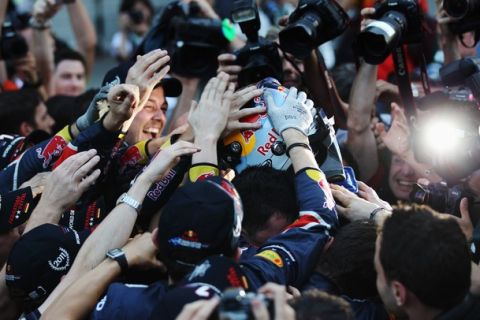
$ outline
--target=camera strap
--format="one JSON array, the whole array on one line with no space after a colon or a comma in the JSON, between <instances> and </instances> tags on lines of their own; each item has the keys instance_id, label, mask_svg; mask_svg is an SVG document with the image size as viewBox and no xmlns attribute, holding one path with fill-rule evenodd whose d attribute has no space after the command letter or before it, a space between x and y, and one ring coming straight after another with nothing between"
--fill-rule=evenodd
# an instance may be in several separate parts
<instances>
[{"instance_id":1,"label":"camera strap","mask_svg":"<svg viewBox=\"0 0 480 320\"><path fill-rule=\"evenodd\" d=\"M410 76L406 59L405 51L403 46L399 46L392 52L393 56L395 68L396 75L401 98L406 112L407 119L410 121L412 117L414 117L416 113L416 108L413 94L411 86Z\"/></svg>"}]
</instances>

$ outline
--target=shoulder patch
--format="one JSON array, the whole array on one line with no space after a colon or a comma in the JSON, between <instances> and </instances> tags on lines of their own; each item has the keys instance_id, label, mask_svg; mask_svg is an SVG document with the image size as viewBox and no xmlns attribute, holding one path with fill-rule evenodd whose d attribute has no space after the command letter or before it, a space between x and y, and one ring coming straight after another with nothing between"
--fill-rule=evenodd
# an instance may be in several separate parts
<instances>
[{"instance_id":1,"label":"shoulder patch","mask_svg":"<svg viewBox=\"0 0 480 320\"><path fill-rule=\"evenodd\" d=\"M282 268L284 265L283 261L279 254L276 252L272 250L265 250L255 255L271 262L277 266L277 267Z\"/></svg>"}]
</instances>

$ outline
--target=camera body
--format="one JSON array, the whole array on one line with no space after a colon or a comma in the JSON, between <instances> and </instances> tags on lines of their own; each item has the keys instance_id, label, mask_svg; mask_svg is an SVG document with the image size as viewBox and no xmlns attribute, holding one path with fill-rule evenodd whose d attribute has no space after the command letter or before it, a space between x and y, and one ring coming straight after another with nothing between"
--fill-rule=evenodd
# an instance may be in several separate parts
<instances>
[{"instance_id":1,"label":"camera body","mask_svg":"<svg viewBox=\"0 0 480 320\"><path fill-rule=\"evenodd\" d=\"M215 75L218 65L217 58L220 53L226 49L228 45L228 41L223 33L222 22L214 19L204 18L199 15L199 10L197 2L191 2L188 7L182 7L179 3L170 20L166 40L166 47L172 58L172 71L181 76L191 76L203 78Z\"/></svg>"},{"instance_id":2,"label":"camera body","mask_svg":"<svg viewBox=\"0 0 480 320\"><path fill-rule=\"evenodd\" d=\"M375 14L372 18L377 20L369 24L359 35L357 41L357 48L359 55L363 56L366 62L372 64L381 64L395 48L401 45L406 44L420 43L422 40L422 21L423 17L416 0L388 0L375 6Z\"/></svg>"},{"instance_id":3,"label":"camera body","mask_svg":"<svg viewBox=\"0 0 480 320\"><path fill-rule=\"evenodd\" d=\"M239 24L242 31L247 36L247 44L242 48L234 52L237 58L235 63L243 67L238 76L239 87L243 87L250 84L258 82L267 77L272 77L282 80L283 76L283 70L282 61L278 52L277 45L273 42L267 40L258 36L258 32L260 28L260 20L255 0L236 0L233 5L232 16L233 21Z\"/></svg>"},{"instance_id":4,"label":"camera body","mask_svg":"<svg viewBox=\"0 0 480 320\"><path fill-rule=\"evenodd\" d=\"M462 185L456 185L449 189L445 183L433 183L426 186L415 184L410 195L410 200L415 203L428 205L435 210L442 213L447 213L460 216L460 212L459 208L461 199L470 195Z\"/></svg>"},{"instance_id":5,"label":"camera body","mask_svg":"<svg viewBox=\"0 0 480 320\"><path fill-rule=\"evenodd\" d=\"M260 294L256 294L252 292L246 293L243 289L232 288L224 291L218 307L219 320L251 320L255 319L251 308L252 308L251 304L254 299L258 299L265 304L269 313L270 319L274 319L274 308L273 301Z\"/></svg>"},{"instance_id":6,"label":"camera body","mask_svg":"<svg viewBox=\"0 0 480 320\"><path fill-rule=\"evenodd\" d=\"M470 31L476 31L476 36L478 41L480 29L480 1L476 0L443 0L443 7L447 14L452 17L459 19L449 24L450 30L455 34L460 35Z\"/></svg>"},{"instance_id":7,"label":"camera body","mask_svg":"<svg viewBox=\"0 0 480 320\"><path fill-rule=\"evenodd\" d=\"M2 26L2 31L0 39L0 60L12 60L19 59L25 57L28 53L29 48L27 43L25 39L20 35L16 31L10 21L5 21Z\"/></svg>"},{"instance_id":8,"label":"camera body","mask_svg":"<svg viewBox=\"0 0 480 320\"><path fill-rule=\"evenodd\" d=\"M348 27L350 20L347 14L343 9L336 1L320 0L301 0L297 8L289 18L289 24L285 29L280 32L279 36L282 49L300 59L305 59L313 49L343 33Z\"/></svg>"},{"instance_id":9,"label":"camera body","mask_svg":"<svg viewBox=\"0 0 480 320\"><path fill-rule=\"evenodd\" d=\"M480 101L480 59L470 58L463 58L463 59L455 61L446 66L442 67L440 70L440 76L442 80L443 85L448 86L467 86L478 101Z\"/></svg>"},{"instance_id":10,"label":"camera body","mask_svg":"<svg viewBox=\"0 0 480 320\"><path fill-rule=\"evenodd\" d=\"M283 70L282 61L279 55L277 46L273 43L262 38L259 38L257 43L248 43L242 48L235 52L237 58L235 63L243 67L238 76L239 87L243 87L250 84L255 83L267 77L271 76L276 78L282 80L283 76Z\"/></svg>"}]
</instances>

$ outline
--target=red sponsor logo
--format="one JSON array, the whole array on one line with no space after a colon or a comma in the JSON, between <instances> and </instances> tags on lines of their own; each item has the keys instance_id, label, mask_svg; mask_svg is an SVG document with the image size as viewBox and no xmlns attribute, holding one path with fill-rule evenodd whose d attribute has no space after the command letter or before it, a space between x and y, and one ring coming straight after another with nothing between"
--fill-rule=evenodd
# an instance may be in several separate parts
<instances>
[{"instance_id":1,"label":"red sponsor logo","mask_svg":"<svg viewBox=\"0 0 480 320\"><path fill-rule=\"evenodd\" d=\"M268 133L268 141L263 145L258 147L257 150L261 155L266 156L266 154L270 151L272 146L278 139L279 138L275 131L272 130L272 131Z\"/></svg>"},{"instance_id":2,"label":"red sponsor logo","mask_svg":"<svg viewBox=\"0 0 480 320\"><path fill-rule=\"evenodd\" d=\"M8 224L13 224L14 221L21 212L22 209L25 201L26 199L26 193L23 193L23 194L16 197L13 205L11 211L8 222L10 223Z\"/></svg>"},{"instance_id":3,"label":"red sponsor logo","mask_svg":"<svg viewBox=\"0 0 480 320\"><path fill-rule=\"evenodd\" d=\"M211 177L215 176L215 173L212 169L212 171L205 173L202 174L198 176L197 181L203 181L208 178Z\"/></svg>"},{"instance_id":4,"label":"red sponsor logo","mask_svg":"<svg viewBox=\"0 0 480 320\"><path fill-rule=\"evenodd\" d=\"M232 267L230 267L228 271L227 278L227 279L229 283L232 287L243 287L242 281L241 280L235 269Z\"/></svg>"},{"instance_id":5,"label":"red sponsor logo","mask_svg":"<svg viewBox=\"0 0 480 320\"><path fill-rule=\"evenodd\" d=\"M260 122L260 120L267 117L267 112L259 114L254 114L240 119L240 122L249 123L255 123ZM244 139L247 144L249 142L251 137L254 135L254 130L245 130L240 132Z\"/></svg>"},{"instance_id":6,"label":"red sponsor logo","mask_svg":"<svg viewBox=\"0 0 480 320\"><path fill-rule=\"evenodd\" d=\"M39 159L43 159L43 168L47 168L50 164L53 158L57 157L61 154L67 143L66 142L61 136L54 136L43 149L39 148L36 149L37 155Z\"/></svg>"},{"instance_id":7,"label":"red sponsor logo","mask_svg":"<svg viewBox=\"0 0 480 320\"><path fill-rule=\"evenodd\" d=\"M94 202L88 206L84 222L84 226L86 229L90 229L94 226L97 215L97 211L100 209L97 206L96 200L95 202Z\"/></svg>"},{"instance_id":8,"label":"red sponsor logo","mask_svg":"<svg viewBox=\"0 0 480 320\"><path fill-rule=\"evenodd\" d=\"M140 151L137 146L133 146L129 148L121 158L120 160L122 171L127 167L136 165L142 158L142 155Z\"/></svg>"}]
</instances>

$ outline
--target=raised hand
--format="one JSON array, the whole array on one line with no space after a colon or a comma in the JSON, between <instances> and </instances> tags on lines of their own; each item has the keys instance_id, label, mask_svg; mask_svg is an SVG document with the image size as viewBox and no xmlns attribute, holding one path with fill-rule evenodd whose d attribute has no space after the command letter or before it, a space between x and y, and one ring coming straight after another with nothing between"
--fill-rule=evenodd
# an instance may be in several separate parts
<instances>
[{"instance_id":1,"label":"raised hand","mask_svg":"<svg viewBox=\"0 0 480 320\"><path fill-rule=\"evenodd\" d=\"M156 49L142 56L137 56L137 61L129 70L125 82L126 84L130 84L138 86L140 95L139 108L141 109L148 100L154 88L168 73L170 69L169 63L170 59L166 50Z\"/></svg>"},{"instance_id":2,"label":"raised hand","mask_svg":"<svg viewBox=\"0 0 480 320\"><path fill-rule=\"evenodd\" d=\"M232 132L238 130L259 129L261 126L261 124L257 122L252 123L248 122L241 122L240 120L246 117L266 112L266 107L261 107L247 108L241 109L247 103L254 98L259 96L263 93L264 89L258 89L254 86L250 86L245 88L234 93L232 98L232 102L230 106L230 111L226 128L222 135L223 137L227 136Z\"/></svg>"},{"instance_id":3,"label":"raised hand","mask_svg":"<svg viewBox=\"0 0 480 320\"><path fill-rule=\"evenodd\" d=\"M308 131L313 121L313 116L314 110L313 101L307 99L307 95L303 92L298 92L296 88L292 87L289 91L288 95L282 104L278 104L274 101L271 89L266 89L264 95L267 105L268 114L276 130L280 133L287 129L292 128L298 130L306 136L308 135Z\"/></svg>"},{"instance_id":4,"label":"raised hand","mask_svg":"<svg viewBox=\"0 0 480 320\"><path fill-rule=\"evenodd\" d=\"M227 126L228 119L230 111L234 89L234 84L228 84L228 75L225 73L221 73L216 77L212 78L208 83L204 90L198 103L194 102L193 101L188 120L195 136L196 137L200 137L217 140L221 135Z\"/></svg>"}]
</instances>

